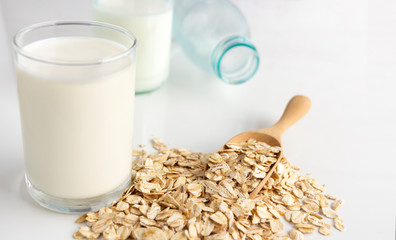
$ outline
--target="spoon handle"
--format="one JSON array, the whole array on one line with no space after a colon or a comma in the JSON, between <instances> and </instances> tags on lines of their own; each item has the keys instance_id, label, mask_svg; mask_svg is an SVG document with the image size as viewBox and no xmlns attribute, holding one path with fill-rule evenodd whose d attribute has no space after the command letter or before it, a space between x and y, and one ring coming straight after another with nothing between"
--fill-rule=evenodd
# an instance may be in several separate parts
<instances>
[{"instance_id":1,"label":"spoon handle","mask_svg":"<svg viewBox=\"0 0 396 240\"><path fill-rule=\"evenodd\" d=\"M271 127L273 130L275 132L280 136L291 126L299 120L309 111L311 103L310 99L308 97L301 95L297 95L292 98L288 103L283 113L283 114L276 124Z\"/></svg>"}]
</instances>

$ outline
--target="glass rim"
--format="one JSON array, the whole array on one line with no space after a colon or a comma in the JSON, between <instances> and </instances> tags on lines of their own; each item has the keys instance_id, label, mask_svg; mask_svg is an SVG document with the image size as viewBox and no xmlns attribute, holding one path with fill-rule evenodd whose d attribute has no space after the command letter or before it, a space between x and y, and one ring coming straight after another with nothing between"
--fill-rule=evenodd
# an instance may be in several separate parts
<instances>
[{"instance_id":1,"label":"glass rim","mask_svg":"<svg viewBox=\"0 0 396 240\"><path fill-rule=\"evenodd\" d=\"M153 12L137 13L133 13L125 12L123 13L116 10L111 10L105 7L101 6L102 5L98 2L101 0L92 0L93 2L93 6L99 10L108 12L115 13L118 15L125 16L131 16L129 15L136 16L148 16L152 14L158 14L163 13L169 10L173 10L174 0L169 0L167 1L165 0L166 4L166 7L161 8L161 10L158 10Z\"/></svg>"},{"instance_id":2,"label":"glass rim","mask_svg":"<svg viewBox=\"0 0 396 240\"><path fill-rule=\"evenodd\" d=\"M74 66L91 65L96 65L103 64L116 61L124 57L129 55L136 47L137 43L137 39L133 33L121 27L114 25L97 21L74 20L70 21L57 20L55 21L48 21L34 24L27 27L23 28L17 32L14 36L12 40L12 44L14 48L17 52L23 56L32 60L37 61L44 63L56 65ZM66 61L56 60L47 59L25 51L18 40L28 33L38 29L46 28L49 27L64 26L67 25L73 26L74 25L99 27L109 29L120 33L131 39L132 43L130 47L118 54L114 56L109 57L105 57L99 60L90 61L82 62L70 62Z\"/></svg>"}]
</instances>

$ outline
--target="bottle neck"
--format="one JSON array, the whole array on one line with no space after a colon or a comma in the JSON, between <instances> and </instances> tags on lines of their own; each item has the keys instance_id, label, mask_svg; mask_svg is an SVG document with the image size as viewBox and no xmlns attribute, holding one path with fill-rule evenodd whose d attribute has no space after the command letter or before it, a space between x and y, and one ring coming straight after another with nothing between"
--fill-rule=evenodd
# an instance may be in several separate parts
<instances>
[{"instance_id":1,"label":"bottle neck","mask_svg":"<svg viewBox=\"0 0 396 240\"><path fill-rule=\"evenodd\" d=\"M240 36L233 36L227 38L219 43L215 48L212 54L211 59L212 68L215 74L223 81L229 84L240 84L245 82L249 80L256 72L259 65L259 58L258 53L255 47L246 37Z\"/></svg>"}]
</instances>

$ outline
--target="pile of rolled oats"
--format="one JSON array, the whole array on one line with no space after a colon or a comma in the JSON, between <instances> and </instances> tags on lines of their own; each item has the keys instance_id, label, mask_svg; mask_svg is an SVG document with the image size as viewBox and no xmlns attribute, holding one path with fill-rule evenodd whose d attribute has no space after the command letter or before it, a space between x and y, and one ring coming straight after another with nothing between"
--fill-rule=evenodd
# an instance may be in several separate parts
<instances>
[{"instance_id":1,"label":"pile of rolled oats","mask_svg":"<svg viewBox=\"0 0 396 240\"><path fill-rule=\"evenodd\" d=\"M344 203L332 195L324 194L324 186L319 184L308 175L303 177L295 172L299 169L290 165L286 158L282 159L277 168L263 189L255 199L249 199L249 194L266 175L280 151L280 147L273 147L261 142L250 140L241 144L228 144L226 150L212 154L195 153L185 149L169 149L155 138L152 145L159 151L152 155L143 150L134 152L136 159L133 164L132 184L117 202L96 212L89 212L79 218L76 222L85 224L73 236L77 239L96 239L102 237L109 240L140 239L176 240L183 239L219 239L223 240L234 239L258 239L302 240L305 234L318 230L323 235L331 235L331 225L324 221L324 217L332 220L334 227L340 231L344 230L343 221L335 211ZM292 224L294 228L288 233L284 232L283 219Z\"/></svg>"}]
</instances>

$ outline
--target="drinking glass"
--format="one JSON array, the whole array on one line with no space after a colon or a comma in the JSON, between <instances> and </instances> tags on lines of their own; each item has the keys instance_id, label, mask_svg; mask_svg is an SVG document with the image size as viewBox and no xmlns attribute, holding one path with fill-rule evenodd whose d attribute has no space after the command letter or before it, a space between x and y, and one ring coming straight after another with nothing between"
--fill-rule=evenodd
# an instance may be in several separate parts
<instances>
[{"instance_id":1,"label":"drinking glass","mask_svg":"<svg viewBox=\"0 0 396 240\"><path fill-rule=\"evenodd\" d=\"M133 32L136 36L139 42L139 47L137 50L137 57L136 93L145 93L153 91L161 87L165 82L169 76L170 62L170 54L172 30L173 6L173 0L93 0L93 14L95 20L120 26Z\"/></svg>"},{"instance_id":2,"label":"drinking glass","mask_svg":"<svg viewBox=\"0 0 396 240\"><path fill-rule=\"evenodd\" d=\"M131 175L133 115L136 48L136 40L133 34L119 27L103 23L87 21L55 21L37 24L20 30L13 39L15 65L21 118L26 179L27 189L32 198L42 206L60 212L80 212L93 211L116 200L130 183Z\"/></svg>"}]
</instances>

